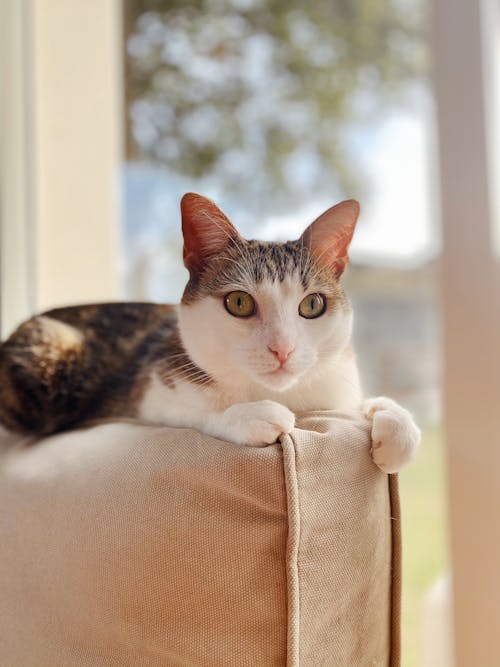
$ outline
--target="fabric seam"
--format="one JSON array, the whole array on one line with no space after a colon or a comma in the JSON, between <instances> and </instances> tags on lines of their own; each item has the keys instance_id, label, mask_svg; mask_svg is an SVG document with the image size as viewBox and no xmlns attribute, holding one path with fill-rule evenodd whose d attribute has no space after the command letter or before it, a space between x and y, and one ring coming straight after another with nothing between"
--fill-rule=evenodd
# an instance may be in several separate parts
<instances>
[{"instance_id":1,"label":"fabric seam","mask_svg":"<svg viewBox=\"0 0 500 667\"><path fill-rule=\"evenodd\" d=\"M389 485L390 510L391 528L391 592L390 596L391 610L390 628L391 634L390 649L391 653L390 658L390 667L400 667L401 663L401 611L402 579L402 555L401 532L401 513L399 493L399 480L397 474L391 474L388 481Z\"/></svg>"},{"instance_id":2,"label":"fabric seam","mask_svg":"<svg viewBox=\"0 0 500 667\"><path fill-rule=\"evenodd\" d=\"M298 565L300 538L300 512L297 469L296 460L296 445L292 437L285 435L281 442L283 457L284 478L285 482L288 522L288 532L286 550L287 613L287 667L299 667L300 649L300 598Z\"/></svg>"}]
</instances>

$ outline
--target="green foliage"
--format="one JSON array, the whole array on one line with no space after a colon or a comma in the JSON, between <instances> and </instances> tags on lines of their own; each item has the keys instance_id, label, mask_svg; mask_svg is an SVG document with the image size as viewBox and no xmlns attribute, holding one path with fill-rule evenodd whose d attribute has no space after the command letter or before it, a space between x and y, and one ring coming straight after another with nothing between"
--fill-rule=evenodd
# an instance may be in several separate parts
<instances>
[{"instance_id":1,"label":"green foliage","mask_svg":"<svg viewBox=\"0 0 500 667\"><path fill-rule=\"evenodd\" d=\"M159 162L175 172L195 177L211 176L253 199L258 194L275 198L301 197L307 191L332 191L332 184L351 193L358 189L346 139L351 128L374 120L383 108L401 101L409 84L426 76L427 62L423 0L318 0L308 3L289 0L199 0L190 2L151 0L125 0L127 49L126 84L130 115L127 149L129 158Z\"/></svg>"}]
</instances>

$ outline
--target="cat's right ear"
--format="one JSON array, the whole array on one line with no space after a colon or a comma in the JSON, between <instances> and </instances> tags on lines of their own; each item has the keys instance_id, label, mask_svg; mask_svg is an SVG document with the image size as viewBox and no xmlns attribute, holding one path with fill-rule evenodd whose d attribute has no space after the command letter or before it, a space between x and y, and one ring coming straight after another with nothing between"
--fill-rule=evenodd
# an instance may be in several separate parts
<instances>
[{"instance_id":1,"label":"cat's right ear","mask_svg":"<svg viewBox=\"0 0 500 667\"><path fill-rule=\"evenodd\" d=\"M336 277L340 278L348 262L348 250L354 231L360 209L358 201L350 199L342 202L330 208L317 218L305 231L299 239L305 246L309 248L312 254L320 264L327 266L333 271Z\"/></svg>"},{"instance_id":2,"label":"cat's right ear","mask_svg":"<svg viewBox=\"0 0 500 667\"><path fill-rule=\"evenodd\" d=\"M210 259L217 255L226 248L229 243L241 238L235 228L224 213L220 210L214 202L207 198L194 193L186 193L181 200L182 229L184 240L183 260L186 267L190 273L198 273Z\"/></svg>"}]
</instances>

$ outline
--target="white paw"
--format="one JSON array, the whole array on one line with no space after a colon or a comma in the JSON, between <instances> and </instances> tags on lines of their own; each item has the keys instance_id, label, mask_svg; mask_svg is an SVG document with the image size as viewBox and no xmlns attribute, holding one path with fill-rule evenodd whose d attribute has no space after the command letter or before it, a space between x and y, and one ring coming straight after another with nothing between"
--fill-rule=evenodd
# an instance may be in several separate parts
<instances>
[{"instance_id":1,"label":"white paw","mask_svg":"<svg viewBox=\"0 0 500 667\"><path fill-rule=\"evenodd\" d=\"M393 473L398 471L411 460L420 442L421 436L420 430L415 423L410 412L391 399L384 397L377 397L365 401L363 405L363 411L366 417L372 421L371 433L372 445L371 452L373 460L378 467L385 473Z\"/></svg>"},{"instance_id":2,"label":"white paw","mask_svg":"<svg viewBox=\"0 0 500 667\"><path fill-rule=\"evenodd\" d=\"M262 447L276 442L281 435L289 433L293 429L295 422L295 415L286 407L276 402L268 400L237 404L231 406L222 413L222 427L221 436L235 443L257 447Z\"/></svg>"}]
</instances>

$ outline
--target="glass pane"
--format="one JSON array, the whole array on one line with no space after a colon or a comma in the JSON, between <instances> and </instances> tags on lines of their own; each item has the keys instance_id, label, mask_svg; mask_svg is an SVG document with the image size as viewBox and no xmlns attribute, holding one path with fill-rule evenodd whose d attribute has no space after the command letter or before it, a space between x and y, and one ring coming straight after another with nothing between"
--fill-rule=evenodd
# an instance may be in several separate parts
<instances>
[{"instance_id":1,"label":"glass pane","mask_svg":"<svg viewBox=\"0 0 500 667\"><path fill-rule=\"evenodd\" d=\"M317 0L313 3L254 0L202 0L190 3L153 0L126 0L125 9L126 159L123 168L123 202L124 281L127 298L178 302L188 275L182 265L179 201L184 192L195 191L215 199L245 237L271 240L296 238L318 214L341 199L354 196L362 202L362 214L353 244L345 284L355 310L355 342L367 395L387 394L413 410L425 434L421 455L401 474L404 534L403 664L407 667L421 665L421 623L425 594L447 567L440 419L439 311L435 289L440 244L437 223L433 102L429 83L428 0Z\"/></svg>"}]
</instances>

